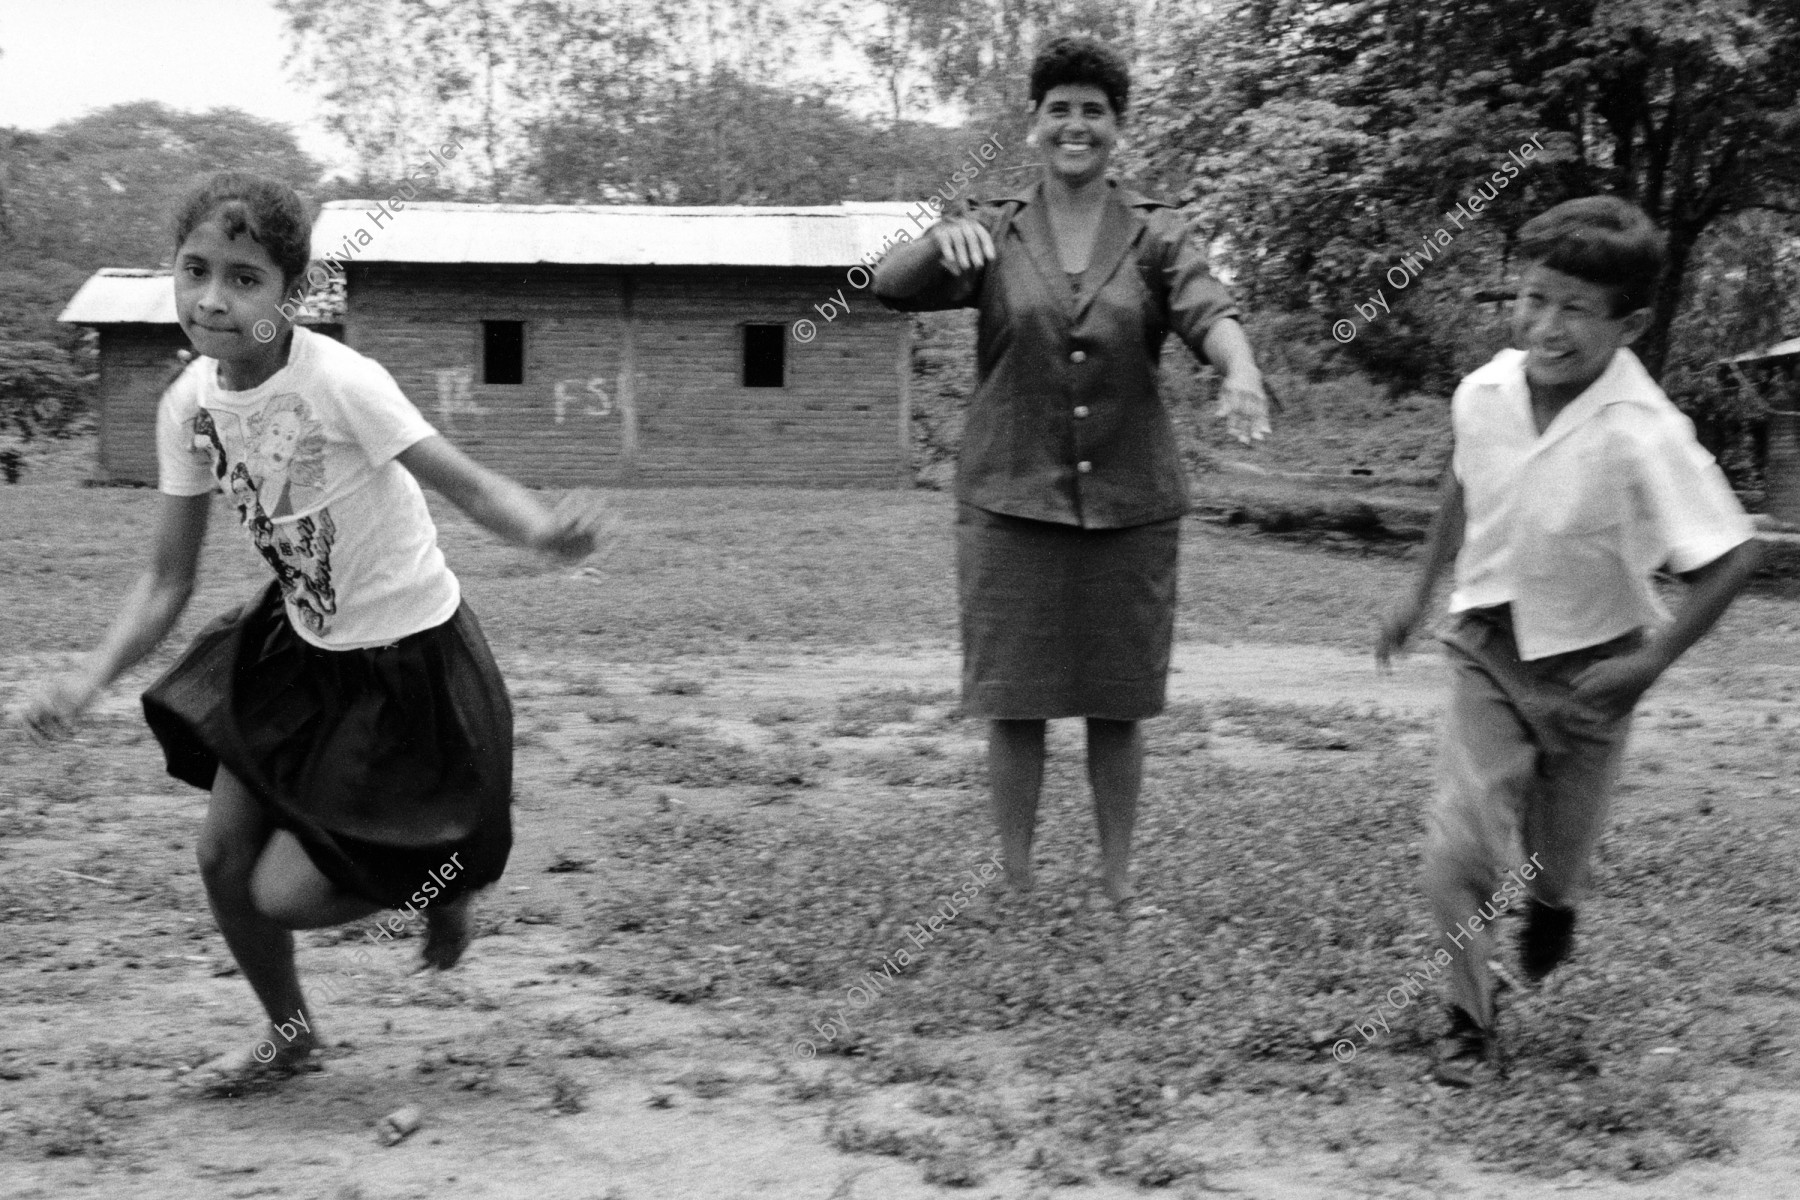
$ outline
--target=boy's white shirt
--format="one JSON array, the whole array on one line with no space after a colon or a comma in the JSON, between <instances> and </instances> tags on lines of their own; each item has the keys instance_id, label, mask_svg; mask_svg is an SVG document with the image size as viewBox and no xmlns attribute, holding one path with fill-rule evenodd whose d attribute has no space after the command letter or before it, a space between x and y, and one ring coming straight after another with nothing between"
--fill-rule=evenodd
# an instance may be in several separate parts
<instances>
[{"instance_id":1,"label":"boy's white shirt","mask_svg":"<svg viewBox=\"0 0 1800 1200\"><path fill-rule=\"evenodd\" d=\"M325 336L296 327L287 364L257 388L234 393L219 386L216 359L199 357L164 394L158 412L159 491L185 497L221 489L231 498L252 541L278 575L291 624L303 639L322 648L338 650L384 645L445 622L460 605L460 585L444 560L422 490L394 456L436 432L380 364Z\"/></svg>"},{"instance_id":2,"label":"boy's white shirt","mask_svg":"<svg viewBox=\"0 0 1800 1200\"><path fill-rule=\"evenodd\" d=\"M1507 349L1462 380L1452 404L1455 447L1452 466L1464 492L1466 524L1449 608L1452 612L1509 603L1520 657L1529 660L1581 649L1669 619L1652 586L1652 573L1665 565L1678 573L1698 569L1752 538L1754 529L1713 458L1697 441L1692 422L1673 405L1630 350L1620 348L1603 374L1555 417L1540 437L1536 429L1524 372L1526 352Z\"/></svg>"}]
</instances>

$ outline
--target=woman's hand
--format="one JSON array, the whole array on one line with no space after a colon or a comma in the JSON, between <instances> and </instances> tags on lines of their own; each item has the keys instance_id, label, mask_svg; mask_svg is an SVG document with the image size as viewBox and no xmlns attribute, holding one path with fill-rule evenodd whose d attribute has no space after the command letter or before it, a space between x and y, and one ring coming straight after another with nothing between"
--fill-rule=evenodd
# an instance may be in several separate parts
<instances>
[{"instance_id":1,"label":"woman's hand","mask_svg":"<svg viewBox=\"0 0 1800 1200\"><path fill-rule=\"evenodd\" d=\"M27 703L23 713L23 723L32 740L41 745L72 736L75 723L97 695L97 690L83 672L71 671L47 680Z\"/></svg>"},{"instance_id":2,"label":"woman's hand","mask_svg":"<svg viewBox=\"0 0 1800 1200\"><path fill-rule=\"evenodd\" d=\"M1216 413L1225 420L1228 434L1246 445L1252 445L1271 433L1270 404L1260 373L1252 369L1229 373L1223 380Z\"/></svg>"},{"instance_id":3,"label":"woman's hand","mask_svg":"<svg viewBox=\"0 0 1800 1200\"><path fill-rule=\"evenodd\" d=\"M961 275L965 270L978 269L995 257L995 246L987 230L978 220L967 217L947 217L931 227L930 234L939 249L941 263L952 275Z\"/></svg>"}]
</instances>

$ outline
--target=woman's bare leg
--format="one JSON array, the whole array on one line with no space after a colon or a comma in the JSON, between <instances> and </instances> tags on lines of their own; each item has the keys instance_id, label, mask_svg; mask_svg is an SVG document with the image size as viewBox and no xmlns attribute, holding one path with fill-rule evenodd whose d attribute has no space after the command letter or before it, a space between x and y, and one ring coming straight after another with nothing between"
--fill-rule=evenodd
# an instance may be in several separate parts
<instances>
[{"instance_id":1,"label":"woman's bare leg","mask_svg":"<svg viewBox=\"0 0 1800 1200\"><path fill-rule=\"evenodd\" d=\"M1088 772L1093 798L1101 852L1103 890L1116 906L1132 900L1136 892L1130 877L1129 862L1143 770L1144 747L1138 721L1087 720Z\"/></svg>"},{"instance_id":2,"label":"woman's bare leg","mask_svg":"<svg viewBox=\"0 0 1800 1200\"><path fill-rule=\"evenodd\" d=\"M1046 721L1038 720L995 720L990 723L988 754L992 810L1002 843L1002 859L1008 884L1019 891L1030 891L1033 882L1031 855L1044 766Z\"/></svg>"}]
</instances>

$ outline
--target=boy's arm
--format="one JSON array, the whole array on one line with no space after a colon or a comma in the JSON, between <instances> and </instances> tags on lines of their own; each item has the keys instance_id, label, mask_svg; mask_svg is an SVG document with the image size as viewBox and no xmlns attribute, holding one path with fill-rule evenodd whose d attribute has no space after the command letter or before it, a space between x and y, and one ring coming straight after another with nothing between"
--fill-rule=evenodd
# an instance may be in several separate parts
<instances>
[{"instance_id":1,"label":"boy's arm","mask_svg":"<svg viewBox=\"0 0 1800 1200\"><path fill-rule=\"evenodd\" d=\"M28 704L22 717L29 733L39 742L69 735L74 721L106 686L149 654L160 643L177 621L191 596L212 502L212 493L191 496L162 495L149 568L137 579L101 641L79 666L46 682Z\"/></svg>"},{"instance_id":2,"label":"boy's arm","mask_svg":"<svg viewBox=\"0 0 1800 1200\"><path fill-rule=\"evenodd\" d=\"M1422 567L1411 594L1391 608L1382 620L1375 649L1376 662L1380 668L1388 668L1395 653L1404 651L1407 642L1430 605L1434 591L1443 574L1454 562L1461 548L1465 527L1463 491L1453 467L1446 467L1446 477L1441 492L1440 504L1429 532Z\"/></svg>"},{"instance_id":3,"label":"boy's arm","mask_svg":"<svg viewBox=\"0 0 1800 1200\"><path fill-rule=\"evenodd\" d=\"M1763 543L1755 539L1740 544L1708 564L1679 576L1690 588L1670 624L1655 634L1637 651L1593 664L1573 679L1575 695L1581 701L1617 717L1629 712L1658 677L1715 624L1760 566L1763 555Z\"/></svg>"},{"instance_id":4,"label":"boy's arm","mask_svg":"<svg viewBox=\"0 0 1800 1200\"><path fill-rule=\"evenodd\" d=\"M480 525L508 542L552 554L567 561L579 561L595 552L604 532L611 532L617 522L601 497L594 493L570 492L552 511L519 484L473 461L438 434L413 444L397 456L398 461L423 483L439 492Z\"/></svg>"}]
</instances>

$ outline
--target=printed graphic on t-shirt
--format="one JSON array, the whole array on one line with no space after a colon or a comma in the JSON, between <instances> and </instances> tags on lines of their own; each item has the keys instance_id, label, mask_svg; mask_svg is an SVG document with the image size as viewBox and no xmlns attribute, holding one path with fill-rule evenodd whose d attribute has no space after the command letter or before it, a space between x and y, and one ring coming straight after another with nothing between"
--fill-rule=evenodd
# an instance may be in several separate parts
<instances>
[{"instance_id":1,"label":"printed graphic on t-shirt","mask_svg":"<svg viewBox=\"0 0 1800 1200\"><path fill-rule=\"evenodd\" d=\"M306 506L323 491L323 439L320 426L301 397L284 393L248 419L236 414L199 409L193 420L194 443L210 455L215 476L234 504L256 547L275 572L285 598L311 632L323 636L338 604L331 580L330 551L337 533L328 507L278 525L275 520ZM273 496L273 511L264 505Z\"/></svg>"}]
</instances>

